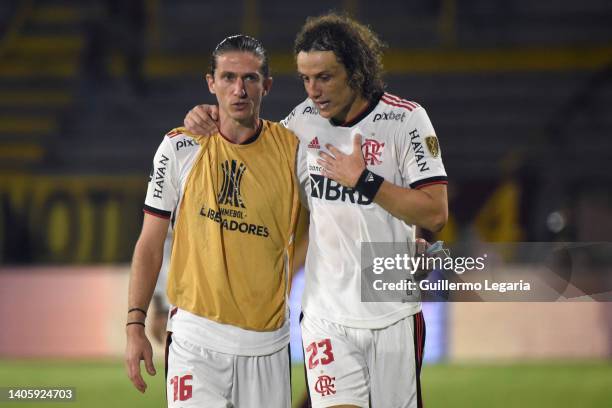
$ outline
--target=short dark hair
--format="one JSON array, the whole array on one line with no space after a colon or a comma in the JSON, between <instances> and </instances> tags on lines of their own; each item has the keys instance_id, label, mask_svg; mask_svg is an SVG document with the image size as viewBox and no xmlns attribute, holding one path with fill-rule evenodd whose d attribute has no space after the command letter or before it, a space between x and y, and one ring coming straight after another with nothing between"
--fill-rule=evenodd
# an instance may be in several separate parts
<instances>
[{"instance_id":1,"label":"short dark hair","mask_svg":"<svg viewBox=\"0 0 612 408\"><path fill-rule=\"evenodd\" d=\"M261 72L265 78L269 77L269 65L267 52L260 41L250 36L239 34L226 37L216 47L211 56L210 67L210 74L213 75L216 69L217 63L217 57L227 52L235 51L250 52L261 60Z\"/></svg>"},{"instance_id":2,"label":"short dark hair","mask_svg":"<svg viewBox=\"0 0 612 408\"><path fill-rule=\"evenodd\" d=\"M294 46L295 57L299 52L322 51L332 51L336 56L339 62L343 64L349 76L349 84L353 89L360 90L365 98L370 99L375 95L383 92L385 87L382 77L383 71L382 57L383 51L386 46L370 28L354 20L347 16L334 13L329 13L318 17L309 17L297 35Z\"/></svg>"}]
</instances>

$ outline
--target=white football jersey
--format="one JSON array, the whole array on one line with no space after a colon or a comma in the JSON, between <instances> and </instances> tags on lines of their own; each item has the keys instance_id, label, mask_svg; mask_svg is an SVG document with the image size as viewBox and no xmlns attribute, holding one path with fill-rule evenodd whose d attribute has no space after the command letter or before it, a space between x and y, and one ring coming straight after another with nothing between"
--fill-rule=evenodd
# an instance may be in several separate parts
<instances>
[{"instance_id":1,"label":"white football jersey","mask_svg":"<svg viewBox=\"0 0 612 408\"><path fill-rule=\"evenodd\" d=\"M337 125L319 115L316 107L309 98L296 107L282 123L300 138L297 169L304 200L310 211L309 245L306 262L306 283L302 302L304 313L347 326L362 328L383 328L420 311L420 302L361 302L361 244L372 242L415 242L415 227L400 220L366 197L357 192L323 176L317 161L321 150L326 151L325 145L329 143L349 155L352 150L352 137L357 133L362 135L362 150L368 169L391 183L407 188L417 188L436 183L446 183L447 179L436 134L425 110L416 103L386 93L376 98L369 107L350 123Z\"/></svg>"}]
</instances>

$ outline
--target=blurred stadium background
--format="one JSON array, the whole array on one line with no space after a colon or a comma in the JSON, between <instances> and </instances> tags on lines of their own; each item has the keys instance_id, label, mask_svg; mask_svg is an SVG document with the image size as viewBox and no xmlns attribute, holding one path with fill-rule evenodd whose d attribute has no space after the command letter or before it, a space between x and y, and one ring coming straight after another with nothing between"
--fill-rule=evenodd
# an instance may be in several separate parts
<instances>
[{"instance_id":1,"label":"blurred stadium background","mask_svg":"<svg viewBox=\"0 0 612 408\"><path fill-rule=\"evenodd\" d=\"M609 0L555 1L505 0L323 1L242 0L238 1L156 0L124 1L2 0L0 10L0 386L76 386L78 401L68 407L164 406L163 364L158 360L158 373L144 397L132 388L122 367L128 265L142 220L141 210L151 159L165 132L181 123L185 112L196 103L213 101L202 81L213 46L227 35L240 32L258 36L270 52L275 86L264 104L264 116L278 121L306 96L294 74L292 39L306 17L332 10L345 11L372 26L390 46L384 61L390 91L425 105L440 138L449 179L450 220L438 238L447 241L610 241L612 224L612 4ZM483 303L427 304L428 338L422 384L427 407L612 407L612 304L601 302L577 303ZM299 407L304 389L298 342L293 345L295 404ZM300 275L291 296L298 314Z\"/></svg>"}]
</instances>

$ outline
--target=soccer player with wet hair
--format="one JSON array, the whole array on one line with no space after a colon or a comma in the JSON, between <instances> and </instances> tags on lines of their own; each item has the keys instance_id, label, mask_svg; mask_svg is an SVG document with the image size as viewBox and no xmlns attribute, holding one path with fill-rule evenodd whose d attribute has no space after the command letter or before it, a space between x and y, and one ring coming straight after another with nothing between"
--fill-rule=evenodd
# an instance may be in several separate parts
<instances>
[{"instance_id":1,"label":"soccer player with wet hair","mask_svg":"<svg viewBox=\"0 0 612 408\"><path fill-rule=\"evenodd\" d=\"M259 118L262 99L272 86L266 53L260 42L244 34L225 38L213 52L206 84L219 103L219 125L216 133L208 137L198 137L181 127L167 133L156 152L145 202L143 228L134 252L128 299L126 363L129 377L137 389L143 392L147 389L140 370L140 361L144 360L147 373L154 374L151 345L144 331L145 319L161 263L162 249L172 214L174 220L174 238L169 270L167 293L172 309L169 317L166 362L167 399L169 407L267 407L288 408L291 404L287 291L293 260L294 235L300 212L297 182L294 170L298 140L285 126Z\"/></svg>"}]
</instances>

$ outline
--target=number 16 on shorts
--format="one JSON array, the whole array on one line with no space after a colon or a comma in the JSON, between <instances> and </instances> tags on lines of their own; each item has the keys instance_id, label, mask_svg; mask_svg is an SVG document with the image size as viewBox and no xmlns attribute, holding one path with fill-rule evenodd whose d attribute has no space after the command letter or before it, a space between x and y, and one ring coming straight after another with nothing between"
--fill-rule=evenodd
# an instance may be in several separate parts
<instances>
[{"instance_id":1,"label":"number 16 on shorts","mask_svg":"<svg viewBox=\"0 0 612 408\"><path fill-rule=\"evenodd\" d=\"M191 382L193 379L193 375L186 375L182 376L175 376L171 378L169 382L172 387L173 395L173 402L180 401L186 401L192 398L192 386Z\"/></svg>"}]
</instances>

